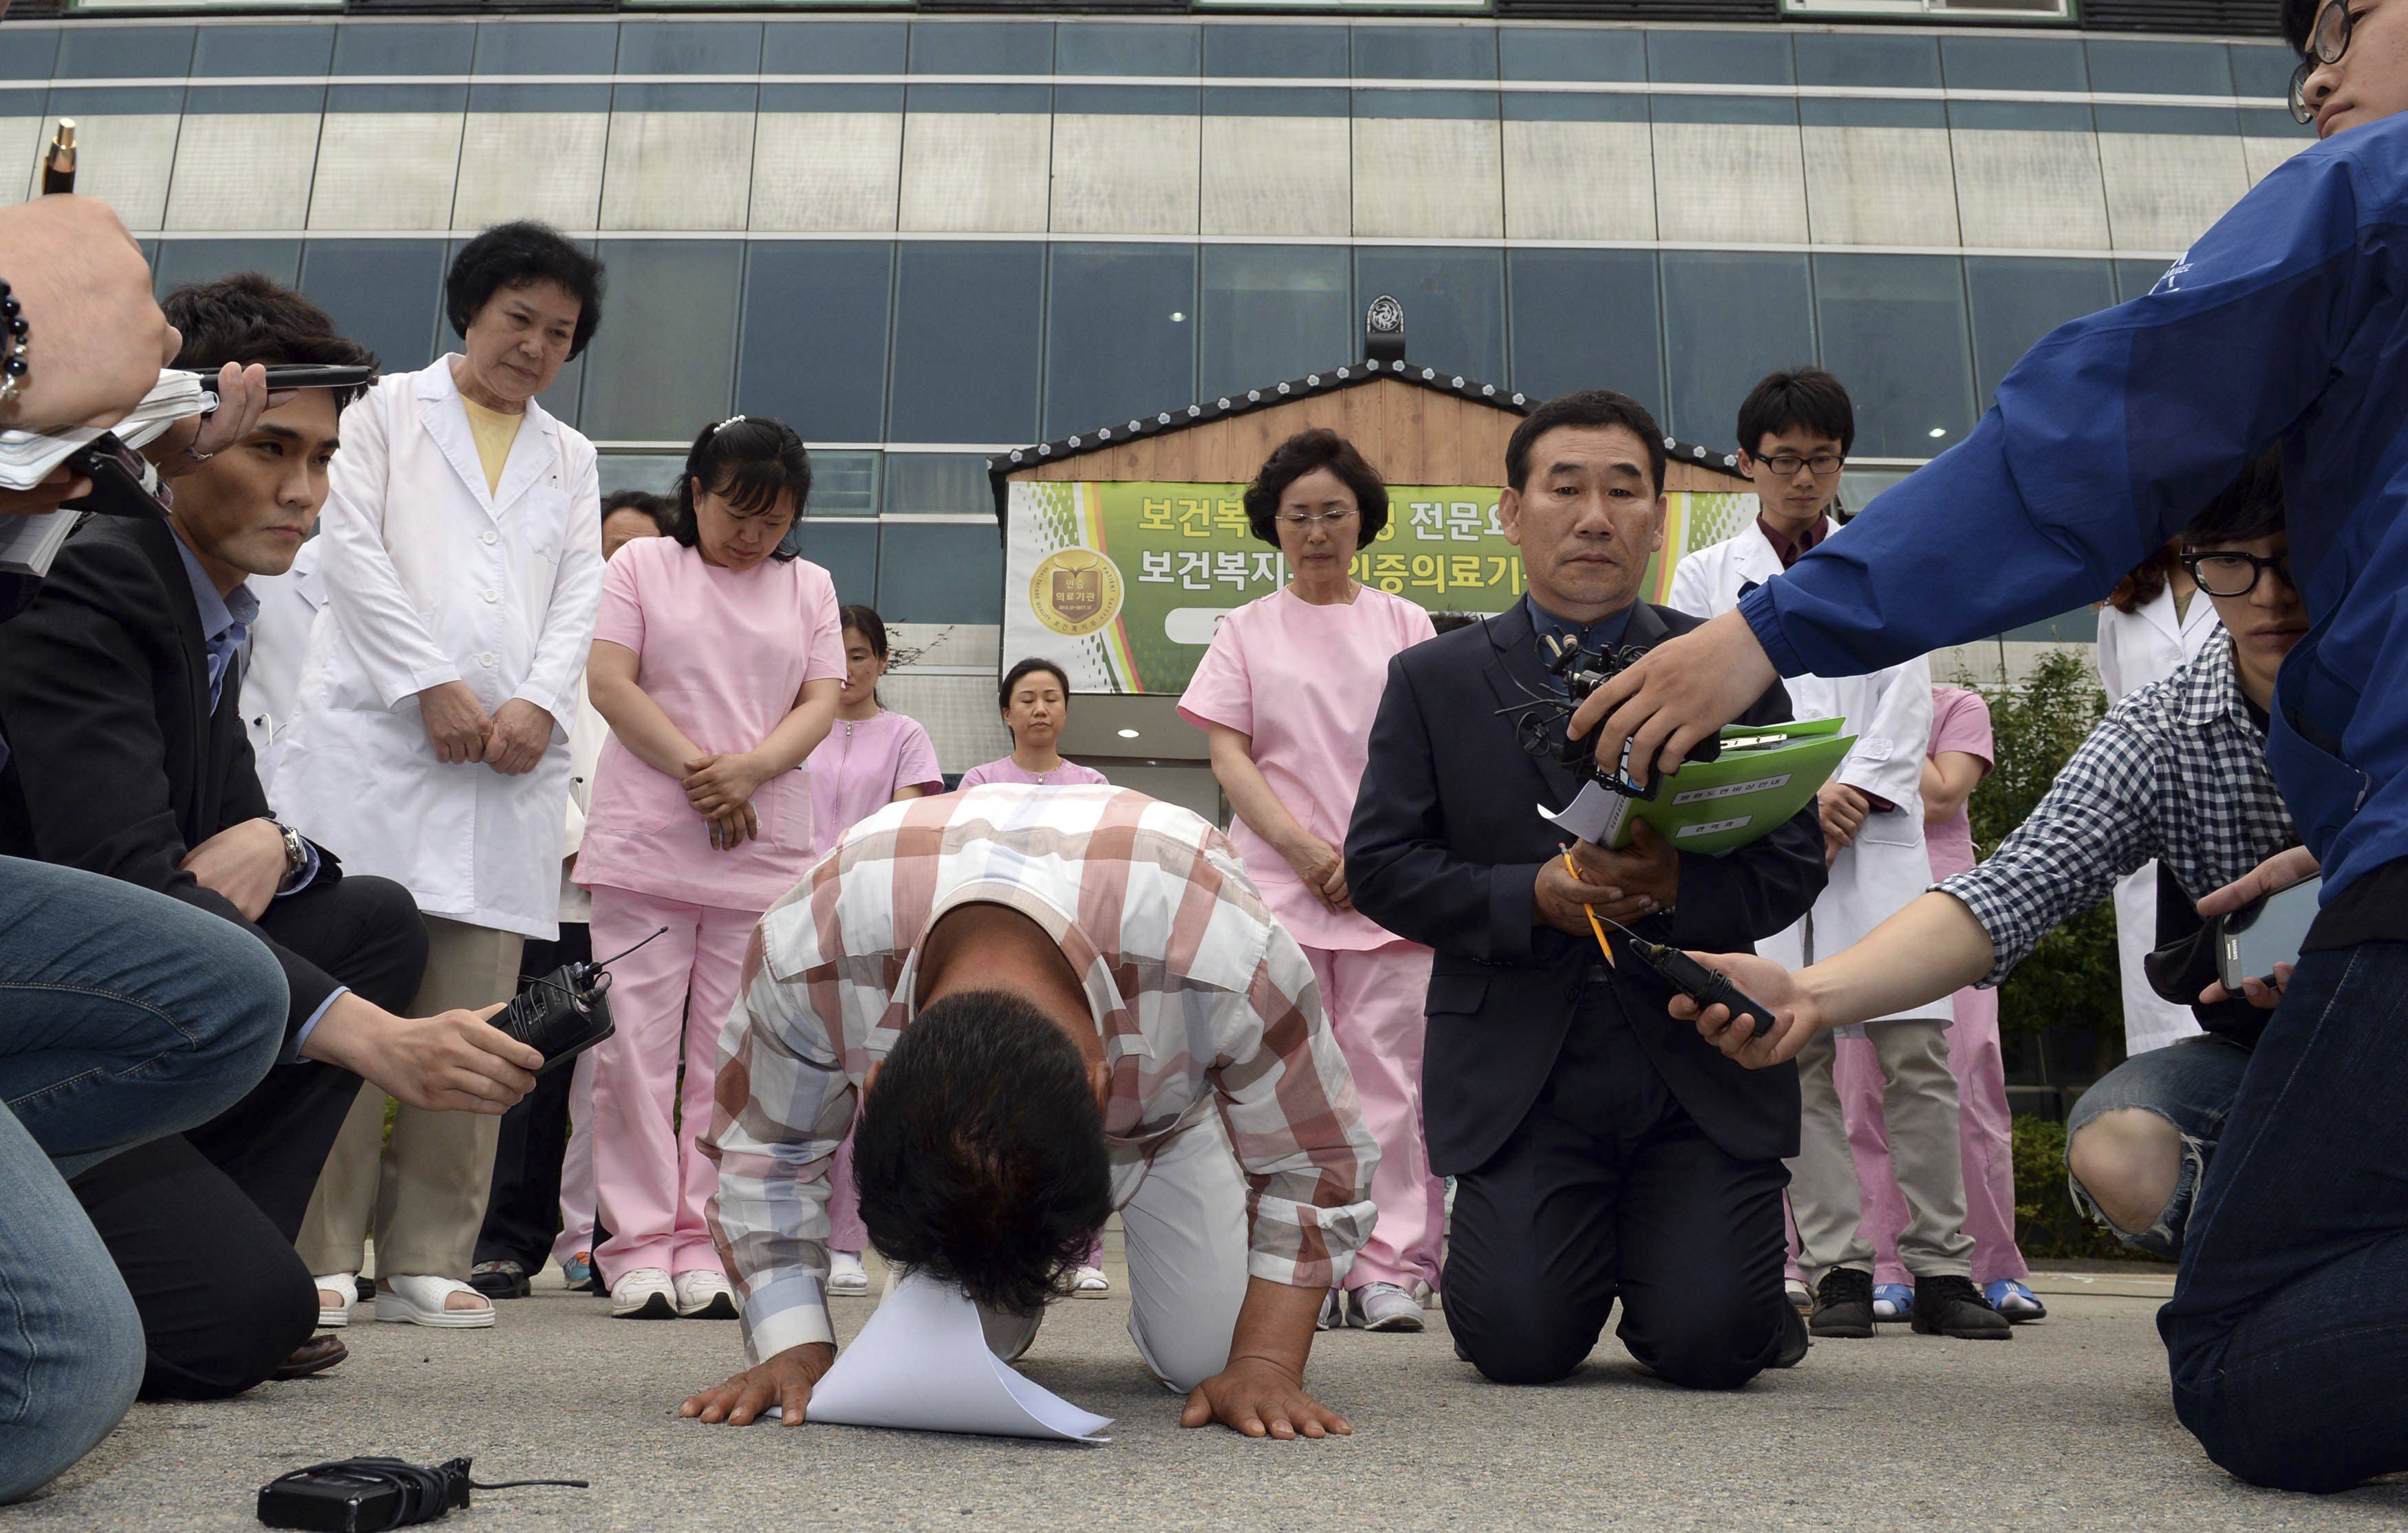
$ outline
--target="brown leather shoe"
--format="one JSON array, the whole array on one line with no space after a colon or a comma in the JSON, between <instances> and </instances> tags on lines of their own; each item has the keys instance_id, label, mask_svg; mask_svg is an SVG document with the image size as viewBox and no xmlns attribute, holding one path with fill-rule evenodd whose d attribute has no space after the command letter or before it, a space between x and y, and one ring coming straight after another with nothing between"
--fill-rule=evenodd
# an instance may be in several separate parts
<instances>
[{"instance_id":1,"label":"brown leather shoe","mask_svg":"<svg viewBox=\"0 0 2408 1533\"><path fill-rule=\"evenodd\" d=\"M275 1372L273 1378L281 1381L296 1380L321 1372L338 1365L348 1357L348 1348L342 1340L330 1334L322 1333L314 1336L295 1350Z\"/></svg>"}]
</instances>

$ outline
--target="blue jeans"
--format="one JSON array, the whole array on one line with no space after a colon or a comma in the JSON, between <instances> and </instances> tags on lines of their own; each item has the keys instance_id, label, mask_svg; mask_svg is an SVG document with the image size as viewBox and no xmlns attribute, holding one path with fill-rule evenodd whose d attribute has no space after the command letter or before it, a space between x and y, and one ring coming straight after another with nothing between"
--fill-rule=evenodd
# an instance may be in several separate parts
<instances>
[{"instance_id":1,"label":"blue jeans","mask_svg":"<svg viewBox=\"0 0 2408 1533\"><path fill-rule=\"evenodd\" d=\"M2176 1412L2215 1462L2244 1480L2283 1488L2331 1492L2408 1466L2408 942L2372 942L2303 956L2249 1064L2216 1150L2199 1186L2172 1298L2157 1318L2169 1352Z\"/></svg>"},{"instance_id":2,"label":"blue jeans","mask_svg":"<svg viewBox=\"0 0 2408 1533\"><path fill-rule=\"evenodd\" d=\"M2125 1245L2163 1260L2177 1262L2200 1182L2217 1147L2251 1055L2246 1047L2228 1038L2210 1033L2143 1053L2116 1067L2084 1094L2068 1118L2068 1142L2101 1113L2127 1109L2149 1111L2170 1123L2181 1137L2184 1156L2175 1189L2147 1229L2125 1231L2109 1220L2069 1169L2068 1186L2077 1207L2114 1233Z\"/></svg>"},{"instance_id":3,"label":"blue jeans","mask_svg":"<svg viewBox=\"0 0 2408 1533\"><path fill-rule=\"evenodd\" d=\"M280 969L257 938L207 912L109 879L27 862L0 858L0 1504L30 1494L72 1464L122 1419L144 1373L145 1335L126 1286L64 1177L141 1142L202 1124L238 1099L265 1073L282 1045L288 1000Z\"/></svg>"}]
</instances>

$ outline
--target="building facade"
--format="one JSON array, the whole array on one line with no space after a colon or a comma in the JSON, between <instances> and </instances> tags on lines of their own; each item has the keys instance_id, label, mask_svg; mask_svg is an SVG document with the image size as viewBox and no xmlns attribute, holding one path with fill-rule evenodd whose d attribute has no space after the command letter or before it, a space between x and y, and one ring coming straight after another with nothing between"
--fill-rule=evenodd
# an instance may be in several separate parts
<instances>
[{"instance_id":1,"label":"building facade","mask_svg":"<svg viewBox=\"0 0 2408 1533\"><path fill-rule=\"evenodd\" d=\"M1744 24L1472 18L654 12L367 17L194 8L167 17L90 4L0 21L0 165L27 166L58 116L79 121L83 189L112 203L153 256L162 286L248 268L299 284L394 367L421 366L448 345L437 293L449 253L487 223L534 216L595 243L610 274L603 331L546 402L601 446L606 485L666 486L697 428L737 410L786 418L811 442L821 473L801 539L848 599L877 605L914 652L889 696L931 724L951 770L1000 751L992 708L1002 565L985 466L993 452L1345 361L1359 351L1362 306L1383 292L1404 300L1414 358L1538 395L1604 383L1641 396L1679 437L1726 448L1744 388L1769 367L1818 361L1848 381L1863 425L1847 493L1858 504L1970 431L2007 367L2057 322L2141 294L2202 229L2311 136L2283 109L2292 56L2273 38L1922 21L1756 21ZM1201 739L1147 744L1166 760L1200 758Z\"/></svg>"}]
</instances>

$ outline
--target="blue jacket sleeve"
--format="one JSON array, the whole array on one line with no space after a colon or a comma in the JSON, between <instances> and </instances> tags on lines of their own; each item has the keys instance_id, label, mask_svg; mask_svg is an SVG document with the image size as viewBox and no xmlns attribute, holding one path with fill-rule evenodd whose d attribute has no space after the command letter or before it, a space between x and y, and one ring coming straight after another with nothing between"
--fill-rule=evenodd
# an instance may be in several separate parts
<instances>
[{"instance_id":1,"label":"blue jacket sleeve","mask_svg":"<svg viewBox=\"0 0 2408 1533\"><path fill-rule=\"evenodd\" d=\"M2390 342L2368 317L2398 302L2403 219L2408 217L2408 113L2304 150L2246 194L2144 297L2066 324L2034 346L2000 384L1996 403L1971 437L1896 487L1786 573L1743 596L1740 609L1781 674L1854 675L2059 613L2102 595L2121 574L2187 523L2257 451L2301 420L2355 348ZM2318 552L2295 510L2292 541L2304 573ZM2313 429L2294 446L2310 457L2355 444L2318 441ZM2349 508L2321 508L2335 527ZM2352 423L2333 420L2320 429L2350 432Z\"/></svg>"}]
</instances>

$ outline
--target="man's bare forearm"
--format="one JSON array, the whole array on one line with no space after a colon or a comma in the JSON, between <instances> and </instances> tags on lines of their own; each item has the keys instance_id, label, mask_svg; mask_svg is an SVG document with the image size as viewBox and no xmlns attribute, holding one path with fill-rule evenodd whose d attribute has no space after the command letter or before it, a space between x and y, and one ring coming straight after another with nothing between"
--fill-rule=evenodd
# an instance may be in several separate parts
<instances>
[{"instance_id":1,"label":"man's bare forearm","mask_svg":"<svg viewBox=\"0 0 2408 1533\"><path fill-rule=\"evenodd\" d=\"M1823 1025L1837 1026L1897 1013L1948 996L1985 976L1996 962L1991 938L1969 908L1952 895L1931 890L1918 896L1853 946L1798 973L1797 981L1815 1001Z\"/></svg>"}]
</instances>

